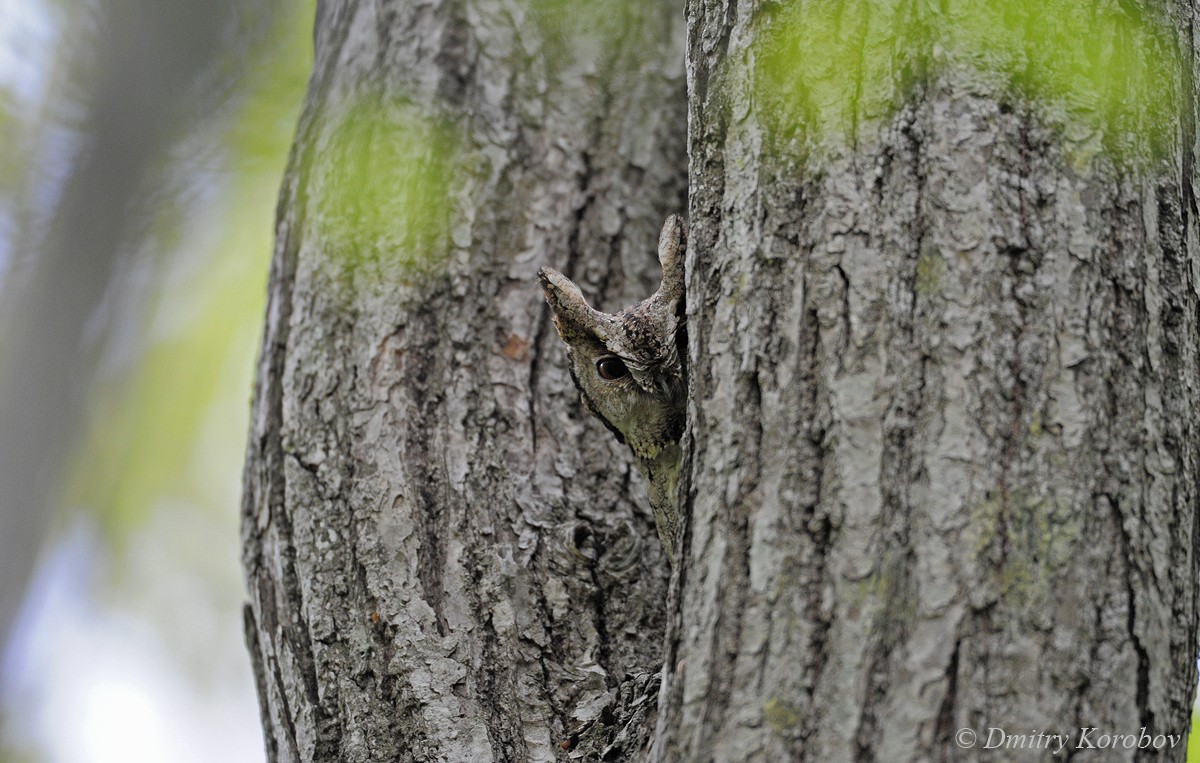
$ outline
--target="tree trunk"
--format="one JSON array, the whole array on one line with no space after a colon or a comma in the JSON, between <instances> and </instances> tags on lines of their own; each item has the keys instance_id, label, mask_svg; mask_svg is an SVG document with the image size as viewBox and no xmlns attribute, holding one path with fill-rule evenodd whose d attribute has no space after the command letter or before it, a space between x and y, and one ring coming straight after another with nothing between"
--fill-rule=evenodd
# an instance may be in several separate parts
<instances>
[{"instance_id":1,"label":"tree trunk","mask_svg":"<svg viewBox=\"0 0 1200 763\"><path fill-rule=\"evenodd\" d=\"M690 534L683 545L682 599L668 643L669 684L658 725L657 761L987 760L1046 755L983 748L1005 734L1068 734L1077 749L1105 734L1185 735L1196 681L1198 411L1196 204L1192 193L1195 144L1191 5L1126 6L1114 19L1048 1L1045 13L1011 2L1023 40L1037 42L1041 23L1070 38L1057 48L1020 50L1029 67L1065 77L1086 43L1148 65L1102 76L1015 85L1001 18L971 17L983 4L791 4L692 0L688 3L691 173L688 305L690 333ZM1103 760L1185 758L1183 738L1159 748L1105 750ZM955 35L970 39L973 24L991 24L980 47L956 51ZM1107 114L1076 113L1069 97L1117 105ZM780 59L796 82L778 81Z\"/></svg>"},{"instance_id":2,"label":"tree trunk","mask_svg":"<svg viewBox=\"0 0 1200 763\"><path fill-rule=\"evenodd\" d=\"M1049 755L983 748L996 734L1068 734L1071 749L1115 734L1184 735L1195 683L1200 402L1191 6L1123 4L1118 14L1045 0L1057 26L1015 0L995 19L982 1L923 4L687 0L687 99L683 91L684 17L672 2L329 0L318 11L315 72L284 187L246 473L244 560L251 594L245 617L271 760L540 761L579 759L683 761L963 760ZM624 448L582 410L533 279L541 264L562 269L598 308L612 310L650 294L658 279L654 237L665 215L682 207L686 146L690 149L688 288L689 402L682 495L685 528L672 587L643 488ZM1116 50L1146 65L1099 78L1079 72ZM1185 740L1164 748L1106 750L1103 759L1184 758ZM1078 33L1088 50L1035 37L1043 27Z\"/></svg>"},{"instance_id":3,"label":"tree trunk","mask_svg":"<svg viewBox=\"0 0 1200 763\"><path fill-rule=\"evenodd\" d=\"M624 681L624 695L641 695L661 662L668 566L657 539L644 488L622 447L582 410L534 277L539 265L554 265L579 282L593 300L613 308L651 293L659 277L655 243L664 216L685 207L686 114L682 9L668 2L602 2L584 8L556 0L435 2L328 0L317 11L314 73L282 194L246 474L243 556L250 592L246 623L271 761L549 761L565 758L574 733L616 701Z\"/></svg>"}]
</instances>

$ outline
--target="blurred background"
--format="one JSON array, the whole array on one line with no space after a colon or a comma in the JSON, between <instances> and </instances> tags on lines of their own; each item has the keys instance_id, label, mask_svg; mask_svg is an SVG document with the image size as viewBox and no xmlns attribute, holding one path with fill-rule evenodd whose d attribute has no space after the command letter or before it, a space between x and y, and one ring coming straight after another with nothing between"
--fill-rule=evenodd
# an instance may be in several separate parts
<instances>
[{"instance_id":1,"label":"blurred background","mask_svg":"<svg viewBox=\"0 0 1200 763\"><path fill-rule=\"evenodd\" d=\"M263 761L264 755L249 661L242 641L238 511L253 364L261 331L277 192L311 65L313 0L0 0L0 761Z\"/></svg>"}]
</instances>

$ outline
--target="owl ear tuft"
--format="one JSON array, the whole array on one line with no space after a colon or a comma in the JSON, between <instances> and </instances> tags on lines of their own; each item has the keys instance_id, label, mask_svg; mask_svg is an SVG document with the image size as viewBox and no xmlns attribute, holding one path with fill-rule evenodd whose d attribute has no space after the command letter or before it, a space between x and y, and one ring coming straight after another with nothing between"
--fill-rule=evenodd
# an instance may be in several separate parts
<instances>
[{"instance_id":1,"label":"owl ear tuft","mask_svg":"<svg viewBox=\"0 0 1200 763\"><path fill-rule=\"evenodd\" d=\"M657 296L673 308L671 312L677 312L684 296L685 280L685 260L687 237L687 223L678 215L671 215L666 220L661 231L658 246L658 253L663 272L662 280Z\"/></svg>"},{"instance_id":2,"label":"owl ear tuft","mask_svg":"<svg viewBox=\"0 0 1200 763\"><path fill-rule=\"evenodd\" d=\"M597 339L602 342L608 341L611 331L611 317L592 308L586 301L578 287L568 278L553 268L545 267L538 270L538 280L553 315L555 326L561 339L569 344L574 340L582 338Z\"/></svg>"}]
</instances>

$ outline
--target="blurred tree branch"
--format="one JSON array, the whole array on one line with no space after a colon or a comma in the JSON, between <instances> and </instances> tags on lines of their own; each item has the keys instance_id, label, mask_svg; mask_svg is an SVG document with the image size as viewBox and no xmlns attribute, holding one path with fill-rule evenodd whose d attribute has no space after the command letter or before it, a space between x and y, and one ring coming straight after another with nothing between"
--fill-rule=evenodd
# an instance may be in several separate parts
<instances>
[{"instance_id":1,"label":"blurred tree branch","mask_svg":"<svg viewBox=\"0 0 1200 763\"><path fill-rule=\"evenodd\" d=\"M77 137L71 156L61 157L42 150L43 164L66 160L67 167L61 173L35 165L19 180L18 198L25 199L14 230L13 255L0 290L0 513L0 638L7 638L47 528L62 499L63 472L81 437L77 437L116 301L138 296L118 280L123 264L137 250L157 209L173 201L162 189L168 151L176 142L189 138L218 112L259 32L269 27L277 4L248 8L234 0L159 2L151 0L100 0L87 7L93 27L75 48L64 53L69 82L49 96L57 102L46 113L79 115L73 124L47 126L70 129ZM60 193L47 193L52 175L62 177ZM51 198L42 208L29 200Z\"/></svg>"}]
</instances>

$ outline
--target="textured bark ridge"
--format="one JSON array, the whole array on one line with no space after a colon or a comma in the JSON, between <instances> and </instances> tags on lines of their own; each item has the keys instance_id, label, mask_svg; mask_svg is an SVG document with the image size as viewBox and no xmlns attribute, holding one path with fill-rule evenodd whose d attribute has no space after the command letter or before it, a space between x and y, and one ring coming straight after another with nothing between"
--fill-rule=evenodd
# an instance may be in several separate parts
<instances>
[{"instance_id":1,"label":"textured bark ridge","mask_svg":"<svg viewBox=\"0 0 1200 763\"><path fill-rule=\"evenodd\" d=\"M534 277L538 266L552 263L605 309L626 305L654 290L659 273L654 251L659 222L684 206L686 157L682 13L670 2L604 2L577 9L552 0L327 1L317 11L315 70L280 202L277 240L246 472L243 559L250 589L246 623L271 761L549 761L581 758L584 748L628 750L644 747L661 658L669 565L660 547L642 483L625 450L581 408Z\"/></svg>"},{"instance_id":2,"label":"textured bark ridge","mask_svg":"<svg viewBox=\"0 0 1200 763\"><path fill-rule=\"evenodd\" d=\"M777 22L778 2L688 1L691 184L688 304L690 529L681 552L681 606L673 615L654 759L664 761L864 761L990 760L1016 755L981 748L989 727L1074 734L1088 726L1114 733L1186 734L1195 684L1200 400L1192 6L1145 2L1139 10L1174 23L1183 62L1161 80L1131 78L1113 86L1151 93L1168 115L1166 146L1154 146L1152 134L1072 124L1049 97L1031 106L1000 77L938 60L946 4L885 4L921 36L876 48L880 19L840 28L862 55L843 76L863 95L832 131L818 132L821 102L810 98L793 120L770 123L754 68L754 42ZM1185 759L1183 741L1169 751L1106 750L1104 760ZM881 95L854 86L882 66L895 91ZM811 26L836 2L789 5ZM964 750L955 743L959 728L977 732L980 746ZM830 92L809 80L800 96Z\"/></svg>"}]
</instances>

